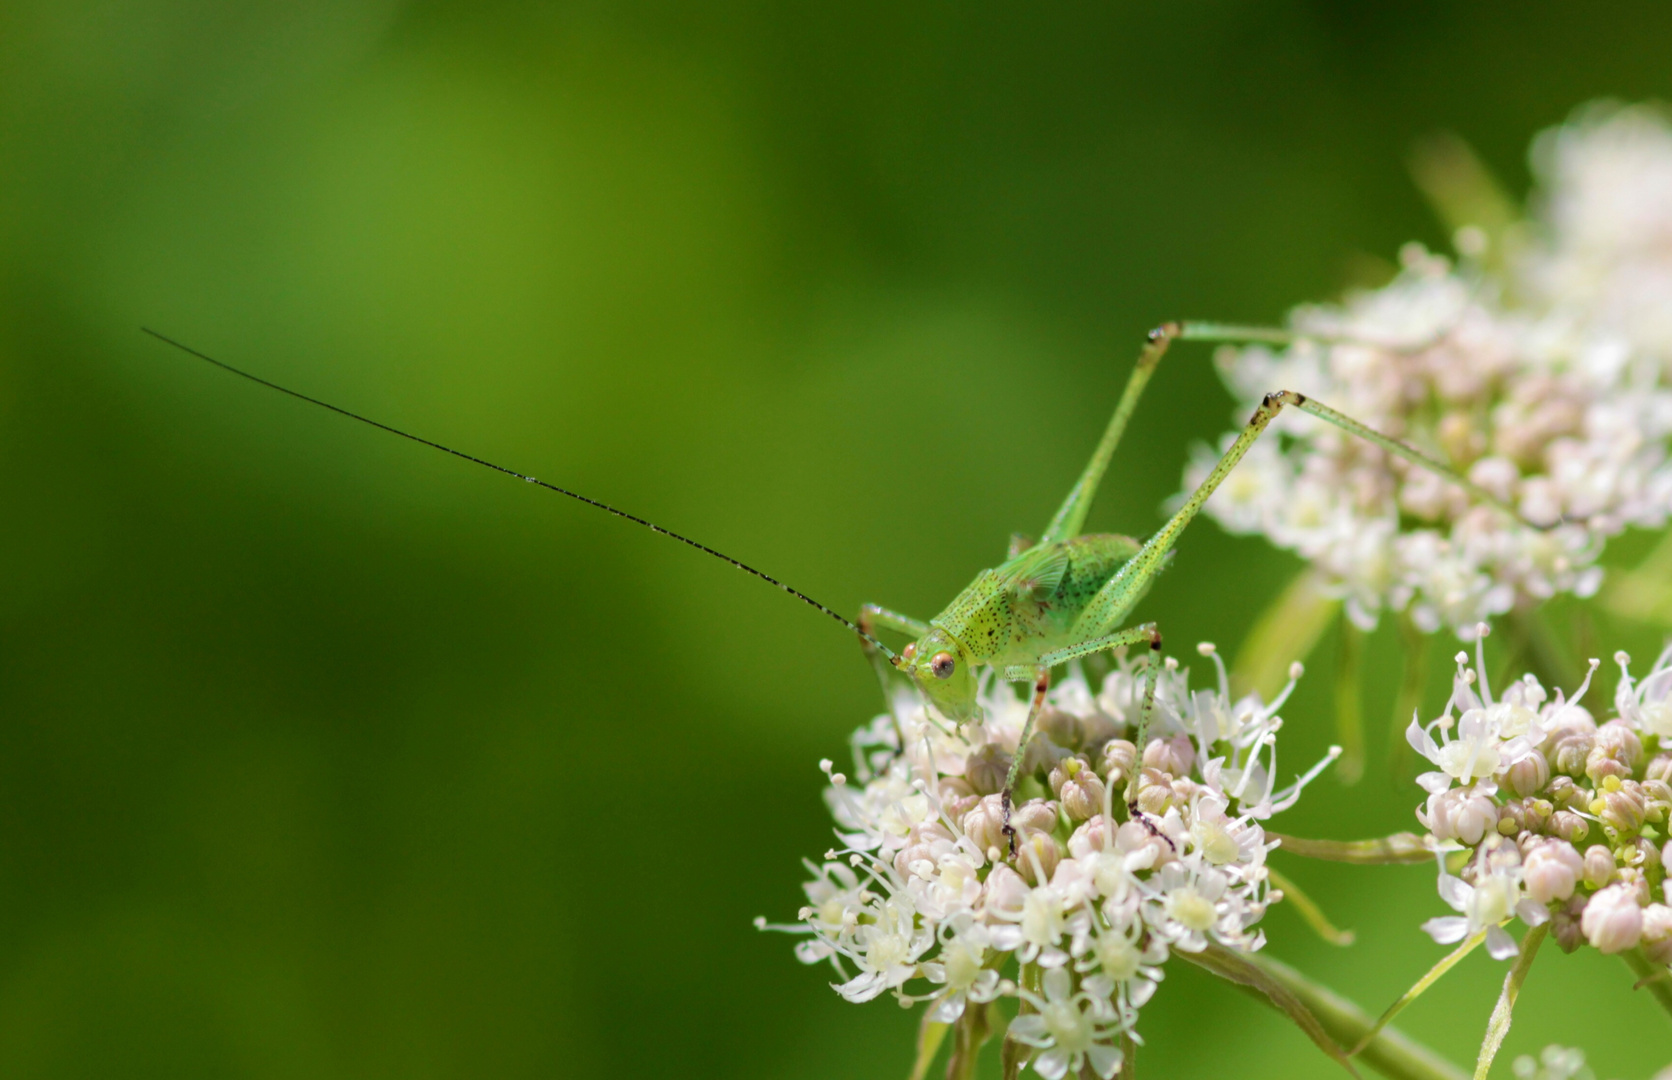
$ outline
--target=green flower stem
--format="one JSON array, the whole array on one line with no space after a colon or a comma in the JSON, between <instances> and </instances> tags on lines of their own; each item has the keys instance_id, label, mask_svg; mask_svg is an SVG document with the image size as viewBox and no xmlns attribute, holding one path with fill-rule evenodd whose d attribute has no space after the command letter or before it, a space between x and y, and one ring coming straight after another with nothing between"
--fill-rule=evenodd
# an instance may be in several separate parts
<instances>
[{"instance_id":1,"label":"green flower stem","mask_svg":"<svg viewBox=\"0 0 1672 1080\"><path fill-rule=\"evenodd\" d=\"M1644 956L1640 950L1632 950L1620 954L1622 958L1641 982L1642 988L1648 990L1668 1013L1672 1015L1672 979L1668 979L1666 967L1654 963Z\"/></svg>"},{"instance_id":2,"label":"green flower stem","mask_svg":"<svg viewBox=\"0 0 1672 1080\"><path fill-rule=\"evenodd\" d=\"M1263 956L1254 956L1251 960L1283 985L1309 1008L1329 1035L1343 1046L1355 1046L1373 1029L1375 1021L1358 1006L1280 962ZM1468 1080L1468 1073L1393 1027L1385 1027L1356 1055L1364 1064L1392 1080ZM1264 996L1254 992L1256 997L1265 1001Z\"/></svg>"}]
</instances>

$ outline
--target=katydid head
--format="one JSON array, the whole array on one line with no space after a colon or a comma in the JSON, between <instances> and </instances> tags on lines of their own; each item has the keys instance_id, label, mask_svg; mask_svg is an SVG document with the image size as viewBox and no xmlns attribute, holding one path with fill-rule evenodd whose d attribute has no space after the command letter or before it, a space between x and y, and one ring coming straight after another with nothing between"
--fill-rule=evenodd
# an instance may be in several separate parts
<instances>
[{"instance_id":1,"label":"katydid head","mask_svg":"<svg viewBox=\"0 0 1672 1080\"><path fill-rule=\"evenodd\" d=\"M977 690L973 661L961 644L944 629L933 626L922 638L906 647L899 656L897 666L910 676L934 707L952 722L961 725L977 719L980 711L976 702Z\"/></svg>"}]
</instances>

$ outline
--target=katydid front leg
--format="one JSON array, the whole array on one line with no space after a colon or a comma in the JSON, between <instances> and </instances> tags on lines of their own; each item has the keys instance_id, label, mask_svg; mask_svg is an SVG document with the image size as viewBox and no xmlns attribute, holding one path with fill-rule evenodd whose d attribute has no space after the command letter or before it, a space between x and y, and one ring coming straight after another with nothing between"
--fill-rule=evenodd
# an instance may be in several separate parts
<instances>
[{"instance_id":1,"label":"katydid front leg","mask_svg":"<svg viewBox=\"0 0 1672 1080\"><path fill-rule=\"evenodd\" d=\"M1049 666L1043 666L1036 669L1033 696L1018 745L1016 755L1008 772L1001 798L1002 812L1001 832L1007 838L1010 858L1016 856L1016 832L1010 821L1013 802L1013 792L1036 720L1043 707L1050 683Z\"/></svg>"},{"instance_id":2,"label":"katydid front leg","mask_svg":"<svg viewBox=\"0 0 1672 1080\"><path fill-rule=\"evenodd\" d=\"M915 640L927 633L929 628L928 624L871 603L866 603L862 607L857 623L861 634L860 641L863 652L872 665L878 676L885 702L889 704L889 673L892 667L872 641L876 629L884 629L904 634ZM914 646L907 646L908 653Z\"/></svg>"}]
</instances>

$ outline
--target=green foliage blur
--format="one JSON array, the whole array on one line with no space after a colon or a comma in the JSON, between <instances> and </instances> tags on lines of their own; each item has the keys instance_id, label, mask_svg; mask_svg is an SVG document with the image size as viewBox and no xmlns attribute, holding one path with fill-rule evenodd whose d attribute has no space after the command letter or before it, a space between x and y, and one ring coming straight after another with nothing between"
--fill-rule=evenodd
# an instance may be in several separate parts
<instances>
[{"instance_id":1,"label":"green foliage blur","mask_svg":"<svg viewBox=\"0 0 1672 1080\"><path fill-rule=\"evenodd\" d=\"M758 582L623 522L231 379L138 333L144 324L293 387L630 509L763 567L845 612L870 599L925 618L1053 511L1095 442L1145 328L1174 315L1273 323L1291 305L1376 276L1404 240L1447 241L1404 169L1414 138L1453 129L1520 193L1529 138L1589 98L1672 98L1672 7L1311 3L1128 5L426 3L7 0L0 12L0 1077L904 1077L915 1019L887 1003L850 1007L750 919L794 915L801 865L830 841L816 764L878 709L876 685L849 634ZM1280 907L1266 920L1272 951L1378 1012L1442 953L1416 926L1443 909L1429 867L1357 869L1281 861L1360 942L1335 950ZM1339 1076L1296 1030L1235 990L1176 963L1142 1023L1148 1075ZM1602 1076L1642 1078L1672 1058L1665 1019L1610 958L1552 952L1532 974L1500 1065L1553 1039L1583 1045ZM1202 346L1178 346L1154 384L1090 523L1139 534L1155 528L1193 441L1214 439L1234 418ZM1145 605L1173 642L1236 644L1295 564L1204 520ZM1387 756L1399 642L1388 624L1366 646L1370 765L1359 786L1320 781L1285 826L1348 839L1410 827L1418 793ZM1405 1014L1401 1026L1470 1063L1504 968L1478 955ZM1329 637L1287 715L1289 761L1311 761L1332 740ZM1432 697L1443 700L1449 642L1438 641Z\"/></svg>"}]
</instances>

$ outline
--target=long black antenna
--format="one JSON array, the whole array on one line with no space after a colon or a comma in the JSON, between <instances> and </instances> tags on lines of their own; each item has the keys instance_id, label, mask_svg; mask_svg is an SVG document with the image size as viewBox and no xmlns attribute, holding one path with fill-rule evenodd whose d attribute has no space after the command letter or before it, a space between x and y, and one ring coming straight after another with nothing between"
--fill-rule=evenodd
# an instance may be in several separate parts
<instances>
[{"instance_id":1,"label":"long black antenna","mask_svg":"<svg viewBox=\"0 0 1672 1080\"><path fill-rule=\"evenodd\" d=\"M277 384L223 362L152 329L142 326L143 332L186 353L226 371L258 384L379 429L568 497L634 523L695 548L758 578L800 600L833 619L881 651L892 663L896 655L880 642L851 621L802 592L766 573L688 537L589 497L407 432Z\"/></svg>"}]
</instances>

